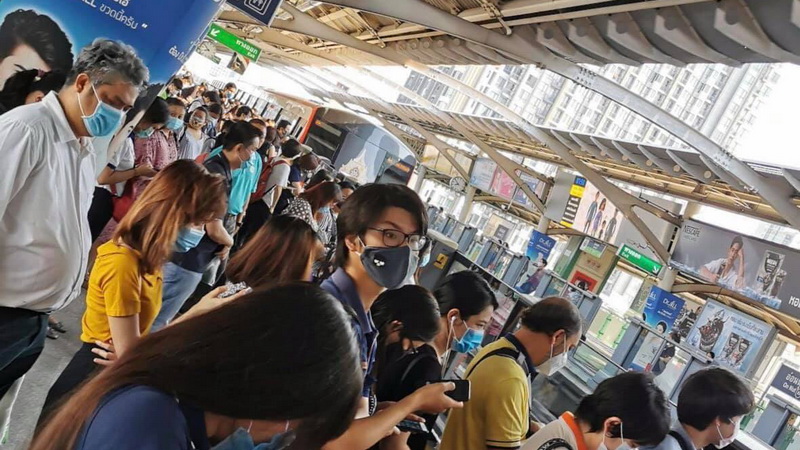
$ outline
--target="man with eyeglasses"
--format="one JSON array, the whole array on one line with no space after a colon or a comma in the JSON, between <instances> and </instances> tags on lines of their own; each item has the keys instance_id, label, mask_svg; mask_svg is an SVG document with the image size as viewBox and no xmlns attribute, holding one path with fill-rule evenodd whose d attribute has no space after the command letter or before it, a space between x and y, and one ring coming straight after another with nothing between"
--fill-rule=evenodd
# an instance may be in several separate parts
<instances>
[{"instance_id":1,"label":"man with eyeglasses","mask_svg":"<svg viewBox=\"0 0 800 450\"><path fill-rule=\"evenodd\" d=\"M337 238L336 261L338 269L320 286L339 300L351 314L351 323L359 345L365 378L361 403L354 422L344 435L324 446L324 450L367 450L393 431L393 427L410 414L420 410L435 414L445 409L461 406L444 395L444 391L452 386L437 384L424 387L374 416L375 404L371 389L375 381L372 371L374 365L378 332L372 319L370 308L380 294L387 289L397 289L415 271L419 260L419 251L425 247L428 222L424 204L413 190L404 185L382 184L370 184L357 189L342 205L337 221Z\"/></svg>"}]
</instances>

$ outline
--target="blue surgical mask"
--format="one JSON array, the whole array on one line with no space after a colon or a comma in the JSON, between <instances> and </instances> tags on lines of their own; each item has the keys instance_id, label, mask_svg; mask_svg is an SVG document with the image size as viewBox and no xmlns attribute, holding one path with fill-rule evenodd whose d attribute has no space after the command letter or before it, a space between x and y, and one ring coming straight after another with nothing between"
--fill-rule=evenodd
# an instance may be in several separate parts
<instances>
[{"instance_id":1,"label":"blue surgical mask","mask_svg":"<svg viewBox=\"0 0 800 450\"><path fill-rule=\"evenodd\" d=\"M331 211L330 206L322 206L324 207L320 207L318 211L321 213L326 214L327 214Z\"/></svg>"},{"instance_id":2,"label":"blue surgical mask","mask_svg":"<svg viewBox=\"0 0 800 450\"><path fill-rule=\"evenodd\" d=\"M453 349L460 353L466 353L479 347L483 341L484 333L482 330L475 330L467 326L467 331L461 339L455 340L453 342Z\"/></svg>"},{"instance_id":3,"label":"blue surgical mask","mask_svg":"<svg viewBox=\"0 0 800 450\"><path fill-rule=\"evenodd\" d=\"M232 100L234 97L234 93L228 92L226 94L227 99Z\"/></svg>"},{"instance_id":4,"label":"blue surgical mask","mask_svg":"<svg viewBox=\"0 0 800 450\"><path fill-rule=\"evenodd\" d=\"M86 115L81 103L80 94L77 95L79 106L84 124L90 135L94 137L102 137L110 135L117 129L124 116L124 112L109 105L100 99L92 82L90 85L97 100L98 104L94 112L90 115Z\"/></svg>"},{"instance_id":5,"label":"blue surgical mask","mask_svg":"<svg viewBox=\"0 0 800 450\"><path fill-rule=\"evenodd\" d=\"M184 124L182 120L178 118L174 117L171 116L168 120L165 125L165 127L172 131L176 131L181 129L182 128Z\"/></svg>"},{"instance_id":6,"label":"blue surgical mask","mask_svg":"<svg viewBox=\"0 0 800 450\"><path fill-rule=\"evenodd\" d=\"M401 287L404 283L414 272L417 268L419 258L414 250L413 252L410 247L404 246L393 248L371 247L365 246L361 255L361 261L366 271L377 284L388 289L395 289Z\"/></svg>"},{"instance_id":7,"label":"blue surgical mask","mask_svg":"<svg viewBox=\"0 0 800 450\"><path fill-rule=\"evenodd\" d=\"M150 127L140 131L135 131L134 135L138 138L149 138L154 133L154 129L152 126Z\"/></svg>"},{"instance_id":8,"label":"blue surgical mask","mask_svg":"<svg viewBox=\"0 0 800 450\"><path fill-rule=\"evenodd\" d=\"M288 447L296 439L293 431L288 431L275 435L269 442L256 445L253 440L249 432L245 429L240 427L230 436L211 449L214 450L281 450Z\"/></svg>"},{"instance_id":9,"label":"blue surgical mask","mask_svg":"<svg viewBox=\"0 0 800 450\"><path fill-rule=\"evenodd\" d=\"M430 261L431 257L431 253L430 252L426 252L422 257L419 267L424 267L428 265Z\"/></svg>"},{"instance_id":10,"label":"blue surgical mask","mask_svg":"<svg viewBox=\"0 0 800 450\"><path fill-rule=\"evenodd\" d=\"M205 235L205 231L202 229L196 229L187 227L180 230L175 244L175 251L179 253L185 253L197 246Z\"/></svg>"}]
</instances>

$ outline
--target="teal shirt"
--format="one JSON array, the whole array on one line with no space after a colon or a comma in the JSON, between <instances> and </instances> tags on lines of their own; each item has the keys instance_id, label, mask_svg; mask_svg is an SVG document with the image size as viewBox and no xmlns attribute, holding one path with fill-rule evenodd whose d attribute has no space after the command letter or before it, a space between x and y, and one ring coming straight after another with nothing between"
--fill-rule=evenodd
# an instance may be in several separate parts
<instances>
[{"instance_id":1,"label":"teal shirt","mask_svg":"<svg viewBox=\"0 0 800 450\"><path fill-rule=\"evenodd\" d=\"M263 164L262 158L260 154L255 152L250 159L243 164L240 168L232 171L232 181L231 192L228 204L228 213L232 215L237 215L242 213L252 193L256 192L257 182L262 170ZM210 152L209 157L214 156L222 152L222 147L220 146Z\"/></svg>"}]
</instances>

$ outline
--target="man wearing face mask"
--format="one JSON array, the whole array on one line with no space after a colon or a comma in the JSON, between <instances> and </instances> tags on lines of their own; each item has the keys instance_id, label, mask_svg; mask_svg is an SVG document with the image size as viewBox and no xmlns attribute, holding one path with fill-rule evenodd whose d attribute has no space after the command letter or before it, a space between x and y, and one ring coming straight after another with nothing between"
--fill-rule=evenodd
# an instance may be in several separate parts
<instances>
[{"instance_id":1,"label":"man wearing face mask","mask_svg":"<svg viewBox=\"0 0 800 450\"><path fill-rule=\"evenodd\" d=\"M574 413L566 412L558 419L545 426L524 443L521 450L545 450L552 449L575 450L630 450L662 441L669 429L670 414L669 405L663 392L657 387L651 374L627 372L605 380L599 384L593 393L583 398Z\"/></svg>"},{"instance_id":2,"label":"man wearing face mask","mask_svg":"<svg viewBox=\"0 0 800 450\"><path fill-rule=\"evenodd\" d=\"M51 92L40 102L19 107L0 117L0 155L4 156L0 169L0 228L6 232L0 246L0 350L0 396L4 395L12 383L29 370L42 351L47 325L47 314L64 307L79 295L90 246L89 227L87 217L95 182L95 155L90 138L111 135L121 125L126 111L133 106L140 89L148 79L147 69L131 47L111 40L98 40L81 51L64 87L58 94Z\"/></svg>"},{"instance_id":3,"label":"man wearing face mask","mask_svg":"<svg viewBox=\"0 0 800 450\"><path fill-rule=\"evenodd\" d=\"M711 445L719 449L729 446L736 440L742 418L755 409L755 400L752 391L737 375L723 368L714 367L699 371L691 375L684 383L679 395L677 408L678 422L674 424L667 437L659 444L646 450L699 450Z\"/></svg>"},{"instance_id":4,"label":"man wearing face mask","mask_svg":"<svg viewBox=\"0 0 800 450\"><path fill-rule=\"evenodd\" d=\"M537 374L551 376L566 365L569 350L575 347L580 337L581 321L579 310L567 300L559 297L547 297L522 312L521 329L486 346L478 352L466 370L464 378L471 382L472 396L463 409L451 411L442 438L440 450L481 450L497 448L508 449L518 448L531 433L531 425L529 417L530 403L530 380Z\"/></svg>"}]
</instances>

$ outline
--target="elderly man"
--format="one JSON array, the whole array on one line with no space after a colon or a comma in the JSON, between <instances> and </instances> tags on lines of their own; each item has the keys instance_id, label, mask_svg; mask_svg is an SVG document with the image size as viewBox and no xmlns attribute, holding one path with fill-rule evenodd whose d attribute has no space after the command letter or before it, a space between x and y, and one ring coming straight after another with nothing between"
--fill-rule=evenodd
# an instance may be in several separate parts
<instances>
[{"instance_id":1,"label":"elderly man","mask_svg":"<svg viewBox=\"0 0 800 450\"><path fill-rule=\"evenodd\" d=\"M66 83L58 94L50 93L41 102L14 109L0 118L0 217L0 351L0 398L13 382L28 371L42 351L47 327L47 314L64 307L79 294L90 245L90 236L87 215L95 182L95 156L90 138L110 135L118 129L148 78L148 70L131 47L109 40L97 40L80 52Z\"/></svg>"}]
</instances>

